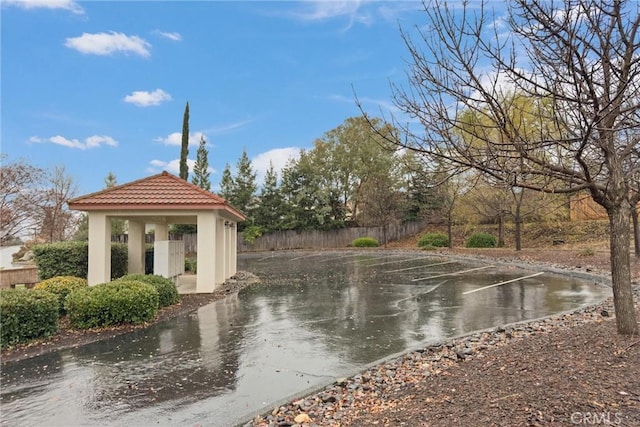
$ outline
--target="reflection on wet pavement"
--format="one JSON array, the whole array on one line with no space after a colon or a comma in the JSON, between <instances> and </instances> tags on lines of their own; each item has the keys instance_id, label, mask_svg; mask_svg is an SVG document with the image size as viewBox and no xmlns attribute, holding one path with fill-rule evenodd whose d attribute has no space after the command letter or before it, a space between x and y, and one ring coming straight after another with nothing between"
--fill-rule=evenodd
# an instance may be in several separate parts
<instances>
[{"instance_id":1,"label":"reflection on wet pavement","mask_svg":"<svg viewBox=\"0 0 640 427\"><path fill-rule=\"evenodd\" d=\"M294 252L240 255L239 269L255 272L263 282L185 316L121 337L6 365L2 368L1 423L8 425L186 425L229 426L248 418L268 406L357 371L379 359L466 332L547 315L600 301L611 291L568 277L511 268L466 264L441 257L425 257L423 253L345 252Z\"/></svg>"}]
</instances>

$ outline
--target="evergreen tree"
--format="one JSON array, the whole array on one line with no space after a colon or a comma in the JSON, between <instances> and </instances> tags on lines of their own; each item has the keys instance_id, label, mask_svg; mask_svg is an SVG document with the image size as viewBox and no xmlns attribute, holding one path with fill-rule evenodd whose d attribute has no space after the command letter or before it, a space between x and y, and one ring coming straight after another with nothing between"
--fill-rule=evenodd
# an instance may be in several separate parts
<instances>
[{"instance_id":1,"label":"evergreen tree","mask_svg":"<svg viewBox=\"0 0 640 427\"><path fill-rule=\"evenodd\" d=\"M259 198L259 203L254 213L255 223L261 227L265 231L273 231L281 229L282 221L285 215L284 202L278 187L278 178L272 163L270 165L265 176L264 181Z\"/></svg>"},{"instance_id":2,"label":"evergreen tree","mask_svg":"<svg viewBox=\"0 0 640 427\"><path fill-rule=\"evenodd\" d=\"M192 183L210 192L211 185L210 180L210 176L208 158L208 151L206 148L206 143L205 138L201 136L200 144L197 152L197 156L193 171L194 175L192 179Z\"/></svg>"},{"instance_id":3,"label":"evergreen tree","mask_svg":"<svg viewBox=\"0 0 640 427\"><path fill-rule=\"evenodd\" d=\"M104 179L105 187L106 188L111 188L116 186L117 184L117 179L115 175L110 171L106 178Z\"/></svg>"},{"instance_id":4,"label":"evergreen tree","mask_svg":"<svg viewBox=\"0 0 640 427\"><path fill-rule=\"evenodd\" d=\"M188 155L189 133L189 104L187 101L184 113L183 120L182 139L180 160L179 171L179 175L181 179L188 180L188 168L187 159Z\"/></svg>"},{"instance_id":5,"label":"evergreen tree","mask_svg":"<svg viewBox=\"0 0 640 427\"><path fill-rule=\"evenodd\" d=\"M257 188L256 181L256 174L249 159L245 148L237 164L237 171L234 180L234 190L233 199L235 202L234 206L238 208L249 217L253 211L254 205L254 194Z\"/></svg>"},{"instance_id":6,"label":"evergreen tree","mask_svg":"<svg viewBox=\"0 0 640 427\"><path fill-rule=\"evenodd\" d=\"M234 180L232 176L229 163L226 163L225 167L223 170L220 183L220 190L219 195L228 201L231 205L235 206L233 197L235 190L234 188L235 186Z\"/></svg>"}]
</instances>

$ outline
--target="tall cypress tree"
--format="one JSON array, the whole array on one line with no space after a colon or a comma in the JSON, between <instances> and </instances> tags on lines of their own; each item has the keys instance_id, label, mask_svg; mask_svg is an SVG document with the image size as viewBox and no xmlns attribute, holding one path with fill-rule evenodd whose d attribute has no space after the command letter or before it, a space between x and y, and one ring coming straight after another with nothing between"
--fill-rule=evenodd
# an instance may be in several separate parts
<instances>
[{"instance_id":1,"label":"tall cypress tree","mask_svg":"<svg viewBox=\"0 0 640 427\"><path fill-rule=\"evenodd\" d=\"M208 170L209 166L208 159L208 151L205 146L206 145L206 141L202 135L201 137L199 147L198 146L196 161L194 167L193 174L192 183L210 192L211 183L210 182L210 173Z\"/></svg>"},{"instance_id":2,"label":"tall cypress tree","mask_svg":"<svg viewBox=\"0 0 640 427\"><path fill-rule=\"evenodd\" d=\"M188 155L189 133L189 104L187 101L184 113L183 120L182 138L179 174L180 178L187 180L188 178L188 168L187 159Z\"/></svg>"}]
</instances>

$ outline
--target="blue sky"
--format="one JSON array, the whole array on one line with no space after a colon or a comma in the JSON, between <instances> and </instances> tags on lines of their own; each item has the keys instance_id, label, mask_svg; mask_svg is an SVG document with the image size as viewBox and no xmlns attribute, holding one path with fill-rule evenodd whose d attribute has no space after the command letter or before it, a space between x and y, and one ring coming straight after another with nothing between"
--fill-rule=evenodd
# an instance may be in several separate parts
<instances>
[{"instance_id":1,"label":"blue sky","mask_svg":"<svg viewBox=\"0 0 640 427\"><path fill-rule=\"evenodd\" d=\"M1 150L12 160L21 158L46 170L62 164L78 185L78 195L100 190L108 173L113 172L120 184L166 170L177 175L184 104L189 101L191 141L189 158L195 161L197 145L202 134L208 142L212 187L216 192L225 163L235 164L245 148L261 177L271 159L278 169L301 148L312 148L313 141L359 112L354 103L354 91L372 114L392 107L389 81L402 82L408 55L397 26L410 27L422 19L419 2L345 1L318 2L208 1L73 2L66 0L3 0L1 11L1 106Z\"/></svg>"}]
</instances>

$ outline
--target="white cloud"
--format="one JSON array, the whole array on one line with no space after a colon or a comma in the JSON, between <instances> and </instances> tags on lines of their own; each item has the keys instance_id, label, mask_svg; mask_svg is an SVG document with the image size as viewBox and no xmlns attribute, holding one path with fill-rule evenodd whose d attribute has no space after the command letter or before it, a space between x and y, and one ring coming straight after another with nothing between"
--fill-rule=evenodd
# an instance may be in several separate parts
<instances>
[{"instance_id":1,"label":"white cloud","mask_svg":"<svg viewBox=\"0 0 640 427\"><path fill-rule=\"evenodd\" d=\"M19 7L25 9L59 9L68 10L76 14L83 14L84 10L79 4L72 0L3 0L3 5Z\"/></svg>"},{"instance_id":2,"label":"white cloud","mask_svg":"<svg viewBox=\"0 0 640 427\"><path fill-rule=\"evenodd\" d=\"M180 146L182 143L182 132L175 132L170 134L166 137L158 137L153 140L162 143L166 145L176 145ZM204 137L205 140L208 140L206 134L200 131L196 132L190 133L189 138L189 146L199 145L201 137Z\"/></svg>"},{"instance_id":3,"label":"white cloud","mask_svg":"<svg viewBox=\"0 0 640 427\"><path fill-rule=\"evenodd\" d=\"M176 32L164 32L157 30L159 31L155 31L155 33L165 38L175 41L181 41L182 37L180 33Z\"/></svg>"},{"instance_id":4,"label":"white cloud","mask_svg":"<svg viewBox=\"0 0 640 427\"><path fill-rule=\"evenodd\" d=\"M129 95L125 96L124 101L142 107L155 106L159 105L164 102L170 101L172 99L171 95L161 89L157 89L153 92L143 91L134 91Z\"/></svg>"},{"instance_id":5,"label":"white cloud","mask_svg":"<svg viewBox=\"0 0 640 427\"><path fill-rule=\"evenodd\" d=\"M63 146L70 148L85 150L86 149L96 148L102 145L105 145L114 147L118 145L118 142L110 136L98 135L94 135L87 138L83 141L76 139L69 139L59 135L57 135L44 139L37 136L33 136L28 140L33 143L50 143Z\"/></svg>"},{"instance_id":6,"label":"white cloud","mask_svg":"<svg viewBox=\"0 0 640 427\"><path fill-rule=\"evenodd\" d=\"M217 134L225 133L229 131L244 127L252 122L252 120L246 120L217 126L207 129L207 131L212 133Z\"/></svg>"},{"instance_id":7,"label":"white cloud","mask_svg":"<svg viewBox=\"0 0 640 427\"><path fill-rule=\"evenodd\" d=\"M259 154L252 159L251 162L253 168L256 173L256 181L258 185L262 185L266 171L269 169L270 161L273 165L275 170L281 178L281 171L286 165L290 158L298 159L301 149L297 147L287 147L285 148L277 148Z\"/></svg>"},{"instance_id":8,"label":"white cloud","mask_svg":"<svg viewBox=\"0 0 640 427\"><path fill-rule=\"evenodd\" d=\"M351 20L355 20L366 23L370 21L371 17L367 14L362 14L361 6L366 2L359 0L327 1L309 1L303 3L306 9L305 11L296 13L296 16L302 19L310 21L322 21L333 18L347 16Z\"/></svg>"},{"instance_id":9,"label":"white cloud","mask_svg":"<svg viewBox=\"0 0 640 427\"><path fill-rule=\"evenodd\" d=\"M149 161L150 166L147 168L147 172L152 173L159 173L163 171L169 172L175 175L179 175L180 171L180 159L176 159L168 161L156 160ZM195 164L195 160L187 159L187 164L189 171L193 170Z\"/></svg>"},{"instance_id":10,"label":"white cloud","mask_svg":"<svg viewBox=\"0 0 640 427\"><path fill-rule=\"evenodd\" d=\"M86 54L105 55L110 55L118 52L135 54L144 57L150 57L150 52L151 44L137 36L129 36L123 33L112 32L108 33L84 33L80 36L66 39L65 46Z\"/></svg>"}]
</instances>

